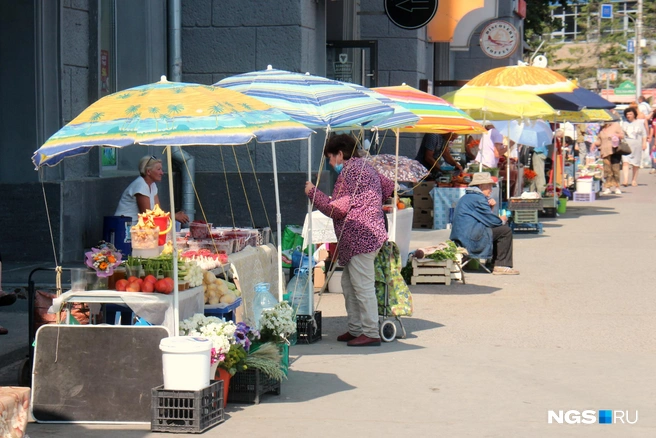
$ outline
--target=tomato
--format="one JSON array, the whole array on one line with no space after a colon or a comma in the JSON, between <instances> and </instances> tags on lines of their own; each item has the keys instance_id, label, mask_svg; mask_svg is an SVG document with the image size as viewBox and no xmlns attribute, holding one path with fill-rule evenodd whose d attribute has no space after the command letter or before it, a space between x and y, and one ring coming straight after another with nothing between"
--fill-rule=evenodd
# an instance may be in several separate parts
<instances>
[{"instance_id":1,"label":"tomato","mask_svg":"<svg viewBox=\"0 0 656 438\"><path fill-rule=\"evenodd\" d=\"M166 281L169 286L167 293L172 293L174 288L174 283L172 278L168 277L164 278L164 280L165 281Z\"/></svg>"},{"instance_id":2,"label":"tomato","mask_svg":"<svg viewBox=\"0 0 656 438\"><path fill-rule=\"evenodd\" d=\"M158 280L157 279L155 276L152 275L148 275L144 278L144 282L149 282L154 283Z\"/></svg>"},{"instance_id":3,"label":"tomato","mask_svg":"<svg viewBox=\"0 0 656 438\"><path fill-rule=\"evenodd\" d=\"M157 281L154 285L155 291L161 293L167 294L167 293L169 286L168 282L163 279Z\"/></svg>"},{"instance_id":4,"label":"tomato","mask_svg":"<svg viewBox=\"0 0 656 438\"><path fill-rule=\"evenodd\" d=\"M127 280L129 284L130 283L134 281L139 280L139 278L134 276L130 276Z\"/></svg>"},{"instance_id":5,"label":"tomato","mask_svg":"<svg viewBox=\"0 0 656 438\"><path fill-rule=\"evenodd\" d=\"M398 202L397 205L397 209L400 210L405 209L406 207L404 203L400 202Z\"/></svg>"},{"instance_id":6,"label":"tomato","mask_svg":"<svg viewBox=\"0 0 656 438\"><path fill-rule=\"evenodd\" d=\"M124 279L119 279L121 280L116 281L115 286L117 291L126 291L126 289L129 283L128 280Z\"/></svg>"},{"instance_id":7,"label":"tomato","mask_svg":"<svg viewBox=\"0 0 656 438\"><path fill-rule=\"evenodd\" d=\"M141 286L141 292L147 293L151 293L154 292L154 285L155 283L148 281L144 281L142 285Z\"/></svg>"},{"instance_id":8,"label":"tomato","mask_svg":"<svg viewBox=\"0 0 656 438\"><path fill-rule=\"evenodd\" d=\"M138 282L134 281L128 284L126 288L126 291L131 292L140 292L140 286Z\"/></svg>"}]
</instances>

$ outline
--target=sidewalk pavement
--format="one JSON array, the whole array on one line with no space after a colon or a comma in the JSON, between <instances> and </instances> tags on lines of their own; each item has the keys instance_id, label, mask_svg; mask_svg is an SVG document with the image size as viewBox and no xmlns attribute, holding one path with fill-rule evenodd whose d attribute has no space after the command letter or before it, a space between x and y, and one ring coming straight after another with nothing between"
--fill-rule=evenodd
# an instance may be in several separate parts
<instances>
[{"instance_id":1,"label":"sidewalk pavement","mask_svg":"<svg viewBox=\"0 0 656 438\"><path fill-rule=\"evenodd\" d=\"M378 347L350 348L334 339L346 328L342 295L326 293L317 304L323 315L323 338L319 343L292 346L289 379L283 382L281 396L266 396L260 405L227 404L226 422L204 433L209 437L233 435L264 437L283 433L289 437L414 436L481 437L535 436L544 437L656 437L656 377L653 370L656 359L656 301L653 296L656 273L652 262L656 237L652 220L656 215L656 178L641 171L639 188L628 187L622 196L605 196L592 203L569 203L566 213L555 219L543 219L544 234L516 234L514 244L515 267L522 272L520 276L496 276L480 273L467 274L467 284L413 286L414 316L403 319L409 337ZM167 435L149 432L149 425L29 424L27 431L31 437L163 437ZM637 424L548 424L548 411L597 410L626 411L631 419L639 417ZM411 248L433 244L431 232L413 233Z\"/></svg>"}]
</instances>

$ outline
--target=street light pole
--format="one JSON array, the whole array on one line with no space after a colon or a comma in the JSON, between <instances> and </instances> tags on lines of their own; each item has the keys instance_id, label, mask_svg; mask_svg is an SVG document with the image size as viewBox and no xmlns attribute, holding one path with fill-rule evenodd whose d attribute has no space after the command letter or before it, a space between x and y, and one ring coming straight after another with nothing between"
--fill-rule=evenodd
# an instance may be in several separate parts
<instances>
[{"instance_id":1,"label":"street light pole","mask_svg":"<svg viewBox=\"0 0 656 438\"><path fill-rule=\"evenodd\" d=\"M643 4L643 0L638 0L637 7L637 19L635 25L636 40L635 45L635 70L636 92L636 100L638 101L642 94L642 67L641 46L642 32Z\"/></svg>"}]
</instances>

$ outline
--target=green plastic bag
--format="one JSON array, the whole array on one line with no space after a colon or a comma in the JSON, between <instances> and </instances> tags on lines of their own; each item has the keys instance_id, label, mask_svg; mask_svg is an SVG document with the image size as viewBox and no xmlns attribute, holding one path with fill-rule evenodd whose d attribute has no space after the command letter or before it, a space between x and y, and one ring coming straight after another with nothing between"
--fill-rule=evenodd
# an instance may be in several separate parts
<instances>
[{"instance_id":1,"label":"green plastic bag","mask_svg":"<svg viewBox=\"0 0 656 438\"><path fill-rule=\"evenodd\" d=\"M282 242L282 263L284 268L290 268L292 264L292 255L295 249L302 248L303 243L302 230L302 226L296 225L286 225L283 231Z\"/></svg>"}]
</instances>

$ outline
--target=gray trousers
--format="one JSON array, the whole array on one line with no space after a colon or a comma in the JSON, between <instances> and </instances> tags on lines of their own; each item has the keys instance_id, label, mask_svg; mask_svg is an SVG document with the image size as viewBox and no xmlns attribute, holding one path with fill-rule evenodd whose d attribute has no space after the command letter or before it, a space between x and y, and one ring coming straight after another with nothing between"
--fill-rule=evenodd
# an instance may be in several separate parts
<instances>
[{"instance_id":1,"label":"gray trousers","mask_svg":"<svg viewBox=\"0 0 656 438\"><path fill-rule=\"evenodd\" d=\"M378 317L378 306L375 291L375 278L374 261L378 251L353 256L344 268L341 281L347 314L348 332L355 336L363 334L371 338L379 338Z\"/></svg>"}]
</instances>

